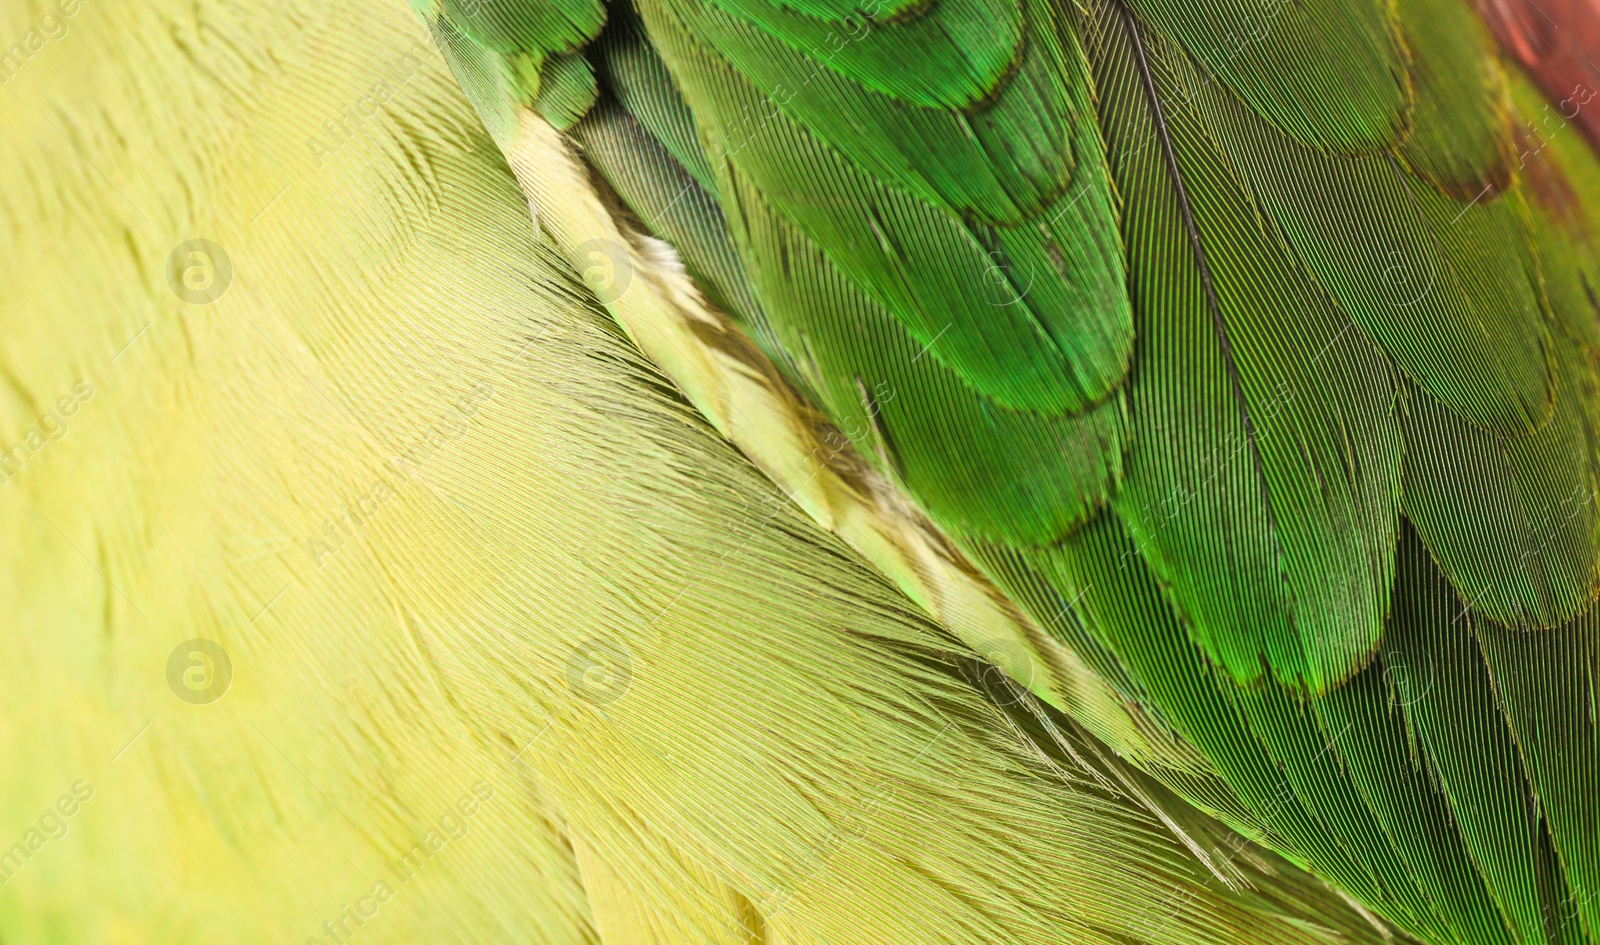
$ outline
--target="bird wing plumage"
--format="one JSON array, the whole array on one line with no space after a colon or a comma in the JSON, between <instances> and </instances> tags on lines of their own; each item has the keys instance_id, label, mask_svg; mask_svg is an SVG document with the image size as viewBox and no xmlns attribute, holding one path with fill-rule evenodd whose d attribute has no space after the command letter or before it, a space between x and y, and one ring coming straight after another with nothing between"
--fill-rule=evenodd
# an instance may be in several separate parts
<instances>
[{"instance_id":1,"label":"bird wing plumage","mask_svg":"<svg viewBox=\"0 0 1600 945\"><path fill-rule=\"evenodd\" d=\"M1600 453L1595 442L1600 175L1581 133L1598 107L1592 83L1547 98L1499 48L1475 9L1461 0L1267 2L1132 0L837 5L759 0L638 0L611 4L581 51L597 79L584 115L542 107L513 61L555 48L488 54L456 10L417 3L507 153L523 147L519 112L563 130L636 226L671 243L709 302L742 327L798 393L829 417L865 459L1040 629L1036 652L1065 651L1114 693L1118 709L1072 708L1089 725L1138 714L1199 762L1111 741L1176 792L1327 878L1375 912L1431 943L1600 942L1600 823L1594 598L1600 590ZM504 7L545 18L565 0L505 0Z\"/></svg>"},{"instance_id":2,"label":"bird wing plumage","mask_svg":"<svg viewBox=\"0 0 1600 945\"><path fill-rule=\"evenodd\" d=\"M0 91L8 145L0 154L0 417L6 482L0 483L4 791L0 791L0 939L21 942L725 942L1334 943L1384 941L1388 931L1301 869L1192 810L1060 716L1042 713L777 492L619 332L547 233L588 211L575 186L536 223L514 178L409 11L294 2L106 5L85 3ZM497 54L526 28L546 42L540 108L576 109L592 7L475 33ZM706 227L699 271L733 310L758 310L723 231ZM808 492L848 535L869 534L861 474ZM681 112L642 113L652 140L683 149ZM628 303L675 286L663 252ZM0 27L24 36L34 19L13 5ZM553 156L532 171L552 181L574 168Z\"/></svg>"}]
</instances>

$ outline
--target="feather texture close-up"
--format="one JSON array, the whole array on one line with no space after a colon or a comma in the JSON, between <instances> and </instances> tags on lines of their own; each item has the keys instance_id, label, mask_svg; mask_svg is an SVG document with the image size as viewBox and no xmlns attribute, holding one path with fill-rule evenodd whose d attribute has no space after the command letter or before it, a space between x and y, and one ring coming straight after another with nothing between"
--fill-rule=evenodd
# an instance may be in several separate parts
<instances>
[{"instance_id":1,"label":"feather texture close-up","mask_svg":"<svg viewBox=\"0 0 1600 945\"><path fill-rule=\"evenodd\" d=\"M1387 945L1600 945L1600 0L5 0L0 9L0 577L0 944L253 943Z\"/></svg>"}]
</instances>

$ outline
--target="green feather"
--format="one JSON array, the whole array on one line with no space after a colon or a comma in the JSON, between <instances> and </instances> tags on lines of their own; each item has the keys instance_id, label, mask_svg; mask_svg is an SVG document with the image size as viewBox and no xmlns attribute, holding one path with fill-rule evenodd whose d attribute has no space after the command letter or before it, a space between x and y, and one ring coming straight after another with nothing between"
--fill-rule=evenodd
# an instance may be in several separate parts
<instances>
[{"instance_id":1,"label":"green feather","mask_svg":"<svg viewBox=\"0 0 1600 945\"><path fill-rule=\"evenodd\" d=\"M524 51L536 51L548 54L574 51L597 36L606 19L606 7L600 0L441 0L443 15L460 33L495 51L509 54Z\"/></svg>"},{"instance_id":2,"label":"green feather","mask_svg":"<svg viewBox=\"0 0 1600 945\"><path fill-rule=\"evenodd\" d=\"M913 15L901 17L903 4L882 1L835 0L844 8L822 18L788 9L796 5L765 0L712 0L730 21L713 29L738 31L734 21L781 41L782 45L760 44L776 60L806 64L813 71L821 67L872 90L918 107L950 109L974 108L994 95L1032 46L1050 41L1037 33L1025 38L1024 7L1028 0L936 0L915 3ZM738 60L736 51L726 50L742 68L760 76L762 65L753 60ZM721 49L723 42L701 34Z\"/></svg>"},{"instance_id":3,"label":"green feather","mask_svg":"<svg viewBox=\"0 0 1600 945\"><path fill-rule=\"evenodd\" d=\"M1401 541L1399 578L1394 610L1382 644L1386 663L1426 657L1429 678L1417 681L1406 704L1406 715L1431 774L1441 788L1474 862L1489 886L1516 941L1537 942L1544 938L1535 872L1540 826L1515 746L1472 631L1472 616L1410 530Z\"/></svg>"},{"instance_id":4,"label":"green feather","mask_svg":"<svg viewBox=\"0 0 1600 945\"><path fill-rule=\"evenodd\" d=\"M866 6L858 0L778 0L769 8L784 14L795 14L821 21L837 23L861 17ZM940 0L886 0L871 11L871 16L893 19L912 19L929 15L939 4Z\"/></svg>"},{"instance_id":5,"label":"green feather","mask_svg":"<svg viewBox=\"0 0 1600 945\"><path fill-rule=\"evenodd\" d=\"M446 17L427 20L436 44L462 89L475 106L486 128L497 143L506 146L515 136L515 107L537 94L536 84L528 78L542 63L542 57L520 57L511 59L461 33Z\"/></svg>"},{"instance_id":6,"label":"green feather","mask_svg":"<svg viewBox=\"0 0 1600 945\"><path fill-rule=\"evenodd\" d=\"M1479 619L1472 624L1498 698L1511 728L1537 802L1536 812L1544 820L1566 881L1553 906L1543 909L1543 915L1559 923L1582 926L1571 940L1582 941L1581 929L1586 929L1591 941L1600 935L1600 795L1594 788L1600 781L1600 742L1596 736L1596 720L1600 713L1600 613L1593 609L1563 627L1532 633L1519 632Z\"/></svg>"},{"instance_id":7,"label":"green feather","mask_svg":"<svg viewBox=\"0 0 1600 945\"><path fill-rule=\"evenodd\" d=\"M1179 41L1204 69L1273 123L1280 132L1309 147L1344 152L1378 151L1402 139L1410 107L1403 54L1392 24L1387 0L1129 0L1129 5L1170 38Z\"/></svg>"},{"instance_id":8,"label":"green feather","mask_svg":"<svg viewBox=\"0 0 1600 945\"><path fill-rule=\"evenodd\" d=\"M1470 426L1423 391L1411 391L1405 413L1407 455L1404 507L1427 546L1473 608L1497 621L1522 628L1551 626L1565 622L1590 604L1600 587L1600 517L1594 497L1600 488L1600 472L1593 429L1600 400L1596 398L1593 369L1571 340L1560 334L1554 340L1563 387L1558 390L1554 419L1536 434L1507 438Z\"/></svg>"},{"instance_id":9,"label":"green feather","mask_svg":"<svg viewBox=\"0 0 1600 945\"><path fill-rule=\"evenodd\" d=\"M1388 353L1402 371L1454 410L1480 426L1513 434L1535 431L1549 419L1551 393L1541 296L1518 193L1463 205L1410 174L1389 154L1335 158L1282 139L1268 124L1236 104L1203 89L1196 101L1210 114L1221 143L1249 183L1263 211L1279 224L1286 239L1339 305Z\"/></svg>"},{"instance_id":10,"label":"green feather","mask_svg":"<svg viewBox=\"0 0 1600 945\"><path fill-rule=\"evenodd\" d=\"M541 74L538 95L531 105L558 130L566 130L582 118L597 99L598 90L592 67L584 53L578 52L555 55L546 60Z\"/></svg>"},{"instance_id":11,"label":"green feather","mask_svg":"<svg viewBox=\"0 0 1600 945\"><path fill-rule=\"evenodd\" d=\"M597 62L605 83L620 104L672 157L693 179L702 190L715 199L715 183L710 164L701 145L694 118L675 85L664 62L643 32L643 26L629 6L613 10L613 21L597 48Z\"/></svg>"},{"instance_id":12,"label":"green feather","mask_svg":"<svg viewBox=\"0 0 1600 945\"><path fill-rule=\"evenodd\" d=\"M635 117L636 113L614 101L604 99L570 131L583 148L586 156L639 219L649 221L658 235L668 240L683 256L687 268L711 302L733 317L770 355L786 364L786 359L732 243L719 205L713 195L704 190L678 161ZM791 380L802 381L791 368Z\"/></svg>"},{"instance_id":13,"label":"green feather","mask_svg":"<svg viewBox=\"0 0 1600 945\"><path fill-rule=\"evenodd\" d=\"M1441 925L1437 941L1487 943L1512 941L1432 773L1426 769L1408 715L1408 707L1439 683L1434 652L1427 649L1409 649L1386 644L1378 658L1365 670L1312 704L1323 731L1342 733L1334 748L1353 785L1381 829L1357 841L1366 845L1387 843L1395 850L1422 896L1393 891L1409 915Z\"/></svg>"},{"instance_id":14,"label":"green feather","mask_svg":"<svg viewBox=\"0 0 1600 945\"><path fill-rule=\"evenodd\" d=\"M1583 347L1591 358L1600 358L1600 157L1586 144L1579 129L1561 117L1528 81L1519 77L1510 84L1518 127L1518 165L1525 180L1532 225L1549 299L1558 326ZM1568 100L1567 108L1578 104L1575 98Z\"/></svg>"},{"instance_id":15,"label":"green feather","mask_svg":"<svg viewBox=\"0 0 1600 945\"><path fill-rule=\"evenodd\" d=\"M1214 670L1164 596L1132 537L1116 516L1101 514L1061 546L1030 554L1031 564L1076 601L1075 611L1121 658L1175 729L1210 758L1247 813L1234 826L1338 883L1398 921L1426 934L1438 935L1437 919L1425 909L1401 908L1400 903L1425 901L1386 843L1353 843L1354 838L1382 837L1373 817L1356 801L1354 789L1340 780L1336 732L1326 732L1277 687L1258 687L1246 693ZM1181 793L1185 783L1176 778L1168 783Z\"/></svg>"},{"instance_id":16,"label":"green feather","mask_svg":"<svg viewBox=\"0 0 1600 945\"><path fill-rule=\"evenodd\" d=\"M872 459L898 479L936 515L964 533L1045 540L1066 533L1093 513L1120 474L1125 410L1119 395L1079 415L1059 417L995 406L940 363L901 324L851 281L796 227L786 222L743 177L732 176L723 194L736 241L750 266L751 278L772 314L777 334L838 425Z\"/></svg>"},{"instance_id":17,"label":"green feather","mask_svg":"<svg viewBox=\"0 0 1600 945\"><path fill-rule=\"evenodd\" d=\"M1131 343L1119 262L1108 228L1111 218L1109 190L1103 178L1085 177L1086 187L1043 208L1052 215L1040 224L1001 232L890 186L832 147L788 113L789 106L761 96L751 81L701 43L668 4L644 4L644 19L703 127L713 163L723 158L758 187L776 211L794 222L846 275L906 326L931 357L953 368L969 385L1001 406L1054 413L1077 412L1103 400L1122 380ZM1074 141L1074 153L1096 158L1092 126Z\"/></svg>"},{"instance_id":18,"label":"green feather","mask_svg":"<svg viewBox=\"0 0 1600 945\"><path fill-rule=\"evenodd\" d=\"M677 55L716 60L721 70L736 73L755 88L751 102L725 102L710 98L694 103L704 119L725 126L723 148L735 158L757 142L777 114L790 117L873 176L924 199L998 223L1020 223L1069 186L1073 153L1062 147L1074 116L1069 61L1054 38L1042 0L1029 0L1028 10L1047 30L1031 42L1013 75L1011 50L1006 50L1006 81L1002 87L984 86L986 102L968 113L941 107L916 105L860 83L827 67L832 60L823 50L804 55L702 0L654 0L640 4L653 35L666 53L657 18L670 15L695 42ZM866 41L887 40L921 21L874 26ZM730 94L717 83L702 94ZM683 73L688 61L671 62L675 73ZM1076 90L1080 100L1086 91L1080 84Z\"/></svg>"},{"instance_id":19,"label":"green feather","mask_svg":"<svg viewBox=\"0 0 1600 945\"><path fill-rule=\"evenodd\" d=\"M1168 45L1118 15L1101 22L1094 51L1113 173L1125 198L1124 223L1141 354L1131 385L1133 440L1126 478L1113 504L1208 654L1241 682L1253 682L1267 666L1280 681L1325 691L1363 663L1376 642L1386 605L1399 495L1400 437L1389 407L1395 382L1380 351L1337 309L1263 221L1201 116L1183 105L1200 79Z\"/></svg>"},{"instance_id":20,"label":"green feather","mask_svg":"<svg viewBox=\"0 0 1600 945\"><path fill-rule=\"evenodd\" d=\"M1401 0L1398 14L1407 27L1405 37L1411 52L1410 74L1416 98L1410 133L1399 152L1410 167L1448 195L1464 204L1509 188L1512 176L1507 102L1503 76L1494 59L1487 29L1466 0Z\"/></svg>"}]
</instances>

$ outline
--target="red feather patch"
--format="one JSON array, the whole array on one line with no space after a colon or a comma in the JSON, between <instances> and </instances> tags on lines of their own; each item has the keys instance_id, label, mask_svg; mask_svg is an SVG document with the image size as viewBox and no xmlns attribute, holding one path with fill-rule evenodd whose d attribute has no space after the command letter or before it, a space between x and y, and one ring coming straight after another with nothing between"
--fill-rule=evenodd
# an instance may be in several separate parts
<instances>
[{"instance_id":1,"label":"red feather patch","mask_svg":"<svg viewBox=\"0 0 1600 945\"><path fill-rule=\"evenodd\" d=\"M1502 47L1537 82L1561 118L1579 125L1593 149L1600 153L1600 0L1476 0L1477 8Z\"/></svg>"}]
</instances>

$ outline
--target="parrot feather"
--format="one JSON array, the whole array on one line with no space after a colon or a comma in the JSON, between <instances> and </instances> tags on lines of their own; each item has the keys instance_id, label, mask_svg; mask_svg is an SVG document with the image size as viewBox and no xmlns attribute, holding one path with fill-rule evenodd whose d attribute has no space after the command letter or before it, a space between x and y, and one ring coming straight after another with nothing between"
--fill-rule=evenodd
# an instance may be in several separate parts
<instances>
[{"instance_id":1,"label":"parrot feather","mask_svg":"<svg viewBox=\"0 0 1600 945\"><path fill-rule=\"evenodd\" d=\"M1013 631L991 649L972 623L934 614L975 649L1141 769L1140 793L1176 824L1187 803L1332 883L1369 915L1432 944L1595 942L1592 662L1578 638L1600 590L1595 421L1600 327L1593 229L1600 212L1600 168L1577 133L1540 116L1539 92L1501 61L1466 0L1023 2L958 56L928 44L927 24L970 24L971 7L934 3L883 10L754 0L639 0L636 17L621 1L589 54L600 65L601 102L570 133L607 190L591 222L540 220L567 253L625 221L677 247L719 325L748 333L747 366L767 387L717 380L724 334L662 333L697 290L608 303L613 316L719 428L779 483L793 482L795 443L761 431L809 424L747 409L825 416L860 455L880 508L908 509L951 567L919 577L880 545L848 539L931 614L955 575L973 579ZM499 141L537 206L551 202L533 167L553 149L550 126L524 113ZM841 522L810 489L792 497L829 529ZM482 113L504 115L493 86L463 82ZM1197 856L1224 876L1228 865L1196 843ZM1540 702L1542 675L1568 695Z\"/></svg>"},{"instance_id":2,"label":"parrot feather","mask_svg":"<svg viewBox=\"0 0 1600 945\"><path fill-rule=\"evenodd\" d=\"M87 7L69 38L0 96L12 144L0 157L1 423L51 431L47 446L10 456L1 504L5 692L26 709L0 723L5 830L35 821L62 785L81 784L71 825L6 877L0 933L7 941L330 942L492 941L804 943L874 941L1375 945L1396 935L1301 869L1202 815L1000 675L912 601L962 627L1024 625L859 458L845 454L810 472L811 516L723 436L770 460L784 428L754 427L719 404L798 423L806 417L751 346L731 336L670 361L665 347L724 330L663 245L618 230L635 285L622 302L583 278L563 238L611 218L575 153L526 103L505 106L522 147L509 169L409 13L379 6L345 14L311 2L226 4ZM231 656L231 682L206 705L176 697L203 680L165 672L170 654L204 642ZM232 261L200 281L168 280L168 256L201 234ZM877 528L879 565L902 560L904 594L813 519L825 511L856 541ZM359 132L306 146L316 117L360 115ZM644 353L704 379L683 392ZM534 219L522 190L542 181ZM1154 924L1151 903L1182 905Z\"/></svg>"},{"instance_id":3,"label":"parrot feather","mask_svg":"<svg viewBox=\"0 0 1600 945\"><path fill-rule=\"evenodd\" d=\"M1408 129L1411 105L1403 50L1384 0L1130 0L1129 6L1168 37L1179 42L1213 76L1298 143L1327 151L1356 153L1380 150L1401 140Z\"/></svg>"}]
</instances>

